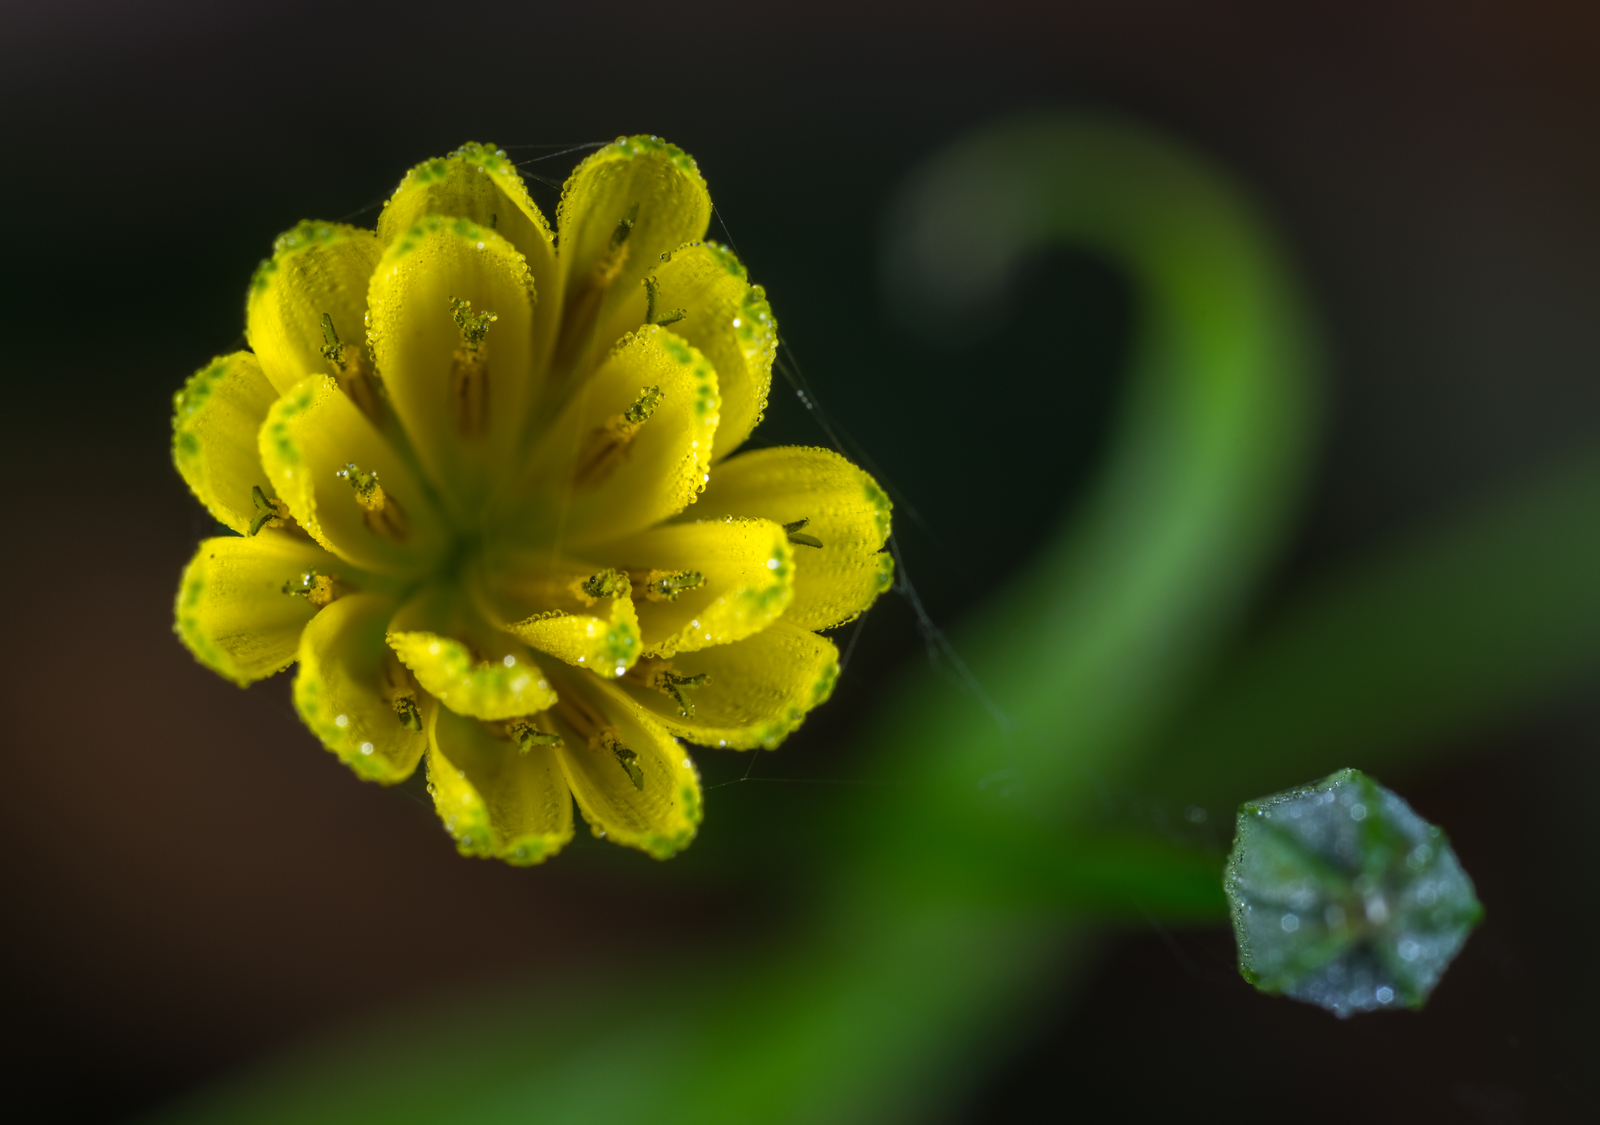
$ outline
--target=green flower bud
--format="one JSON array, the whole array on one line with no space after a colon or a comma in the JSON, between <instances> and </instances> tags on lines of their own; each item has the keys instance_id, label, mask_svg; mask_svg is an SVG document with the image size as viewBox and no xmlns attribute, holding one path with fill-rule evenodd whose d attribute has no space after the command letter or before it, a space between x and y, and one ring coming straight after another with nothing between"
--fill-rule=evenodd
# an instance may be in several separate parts
<instances>
[{"instance_id":1,"label":"green flower bud","mask_svg":"<svg viewBox=\"0 0 1600 1125\"><path fill-rule=\"evenodd\" d=\"M1223 879L1238 944L1241 975L1261 990L1316 1004L1343 1018L1355 1013L1402 1006L1421 1007L1483 913L1470 882L1441 830L1418 817L1402 798L1351 768L1316 783L1243 804L1239 809L1235 844Z\"/></svg>"}]
</instances>

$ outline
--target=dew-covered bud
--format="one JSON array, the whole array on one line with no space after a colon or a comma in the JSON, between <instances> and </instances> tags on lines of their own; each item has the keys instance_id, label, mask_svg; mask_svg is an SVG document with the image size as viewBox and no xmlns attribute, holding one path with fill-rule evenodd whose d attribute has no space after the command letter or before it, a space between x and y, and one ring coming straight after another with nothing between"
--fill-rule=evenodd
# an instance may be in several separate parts
<instances>
[{"instance_id":1,"label":"dew-covered bud","mask_svg":"<svg viewBox=\"0 0 1600 1125\"><path fill-rule=\"evenodd\" d=\"M1480 918L1483 911L1442 830L1419 818L1402 799L1355 769L1345 769L1321 781L1244 804L1239 809L1236 838L1223 881L1238 943L1241 974L1259 989L1316 1004L1343 1018L1353 1013L1402 1006L1420 1008Z\"/></svg>"}]
</instances>

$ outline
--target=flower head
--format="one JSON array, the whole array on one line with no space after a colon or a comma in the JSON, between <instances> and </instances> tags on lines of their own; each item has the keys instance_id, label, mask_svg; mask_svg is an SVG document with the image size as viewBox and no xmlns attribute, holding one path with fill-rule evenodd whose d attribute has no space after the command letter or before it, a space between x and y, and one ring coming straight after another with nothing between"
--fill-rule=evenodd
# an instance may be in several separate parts
<instances>
[{"instance_id":1,"label":"flower head","mask_svg":"<svg viewBox=\"0 0 1600 1125\"><path fill-rule=\"evenodd\" d=\"M533 864L559 850L573 835L572 797L594 833L665 858L691 841L702 813L697 769L677 739L736 750L774 746L832 691L838 650L818 632L855 618L889 584L889 501L868 475L830 451L786 446L732 455L763 416L777 336L767 299L728 249L703 240L712 204L692 158L654 137L629 137L596 151L564 186L554 234L503 151L475 143L410 170L371 229L307 221L280 237L248 287L247 350L216 358L175 396L174 461L198 499L237 535L204 540L184 573L176 606L178 635L201 662L242 686L298 662L294 703L323 744L362 777L387 784L409 777L424 757L436 809L463 853Z\"/></svg>"}]
</instances>

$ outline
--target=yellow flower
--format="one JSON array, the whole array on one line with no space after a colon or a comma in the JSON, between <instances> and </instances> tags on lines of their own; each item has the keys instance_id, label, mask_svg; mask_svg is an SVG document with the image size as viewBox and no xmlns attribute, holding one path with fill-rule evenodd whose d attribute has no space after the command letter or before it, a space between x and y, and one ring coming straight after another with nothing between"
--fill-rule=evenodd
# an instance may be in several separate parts
<instances>
[{"instance_id":1,"label":"yellow flower","mask_svg":"<svg viewBox=\"0 0 1600 1125\"><path fill-rule=\"evenodd\" d=\"M678 740L741 749L774 746L829 694L838 671L836 646L816 633L855 618L889 583L889 501L868 475L830 451L787 446L731 456L763 416L777 335L765 296L729 250L703 239L712 210L693 159L654 137L632 137L597 150L564 186L554 235L503 151L475 143L409 171L373 230L309 221L280 237L248 288L246 350L215 359L175 396L174 460L197 498L237 535L204 540L184 573L176 605L178 635L201 662L242 686L299 662L293 697L306 725L360 777L388 784L407 778L424 756L435 807L462 853L533 864L558 851L573 835L572 797L595 834L666 858L691 841L702 814L697 771Z\"/></svg>"}]
</instances>

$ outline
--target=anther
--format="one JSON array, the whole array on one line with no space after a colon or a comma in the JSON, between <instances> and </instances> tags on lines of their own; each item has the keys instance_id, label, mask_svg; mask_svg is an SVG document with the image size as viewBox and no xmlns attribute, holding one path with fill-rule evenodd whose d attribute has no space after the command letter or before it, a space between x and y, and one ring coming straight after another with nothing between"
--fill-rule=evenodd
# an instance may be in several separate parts
<instances>
[{"instance_id":1,"label":"anther","mask_svg":"<svg viewBox=\"0 0 1600 1125\"><path fill-rule=\"evenodd\" d=\"M309 569L295 578L288 579L281 588L284 594L304 597L313 607L321 609L337 599L343 592L337 585L338 575L322 575L314 569Z\"/></svg>"},{"instance_id":2,"label":"anther","mask_svg":"<svg viewBox=\"0 0 1600 1125\"><path fill-rule=\"evenodd\" d=\"M608 568L579 583L579 590L590 599L625 596L630 592L630 580L626 575L614 569Z\"/></svg>"},{"instance_id":3,"label":"anther","mask_svg":"<svg viewBox=\"0 0 1600 1125\"><path fill-rule=\"evenodd\" d=\"M260 486L252 486L252 500L258 514L253 518L248 528L248 535L254 537L266 526L277 528L293 526L293 518L286 504L280 500L268 498Z\"/></svg>"},{"instance_id":4,"label":"anther","mask_svg":"<svg viewBox=\"0 0 1600 1125\"><path fill-rule=\"evenodd\" d=\"M611 250L615 251L621 248L627 241L635 225L640 205L635 201L620 220L612 235L610 245Z\"/></svg>"},{"instance_id":5,"label":"anther","mask_svg":"<svg viewBox=\"0 0 1600 1125\"><path fill-rule=\"evenodd\" d=\"M643 773L636 753L614 738L608 736L606 740L615 758L627 774L636 790L642 791L644 787Z\"/></svg>"},{"instance_id":6,"label":"anther","mask_svg":"<svg viewBox=\"0 0 1600 1125\"><path fill-rule=\"evenodd\" d=\"M660 326L670 325L684 319L687 314L683 308L676 309L664 316L658 318L659 306L659 285L655 277L647 276L641 280L646 292L647 307L645 319L645 324Z\"/></svg>"},{"instance_id":7,"label":"anther","mask_svg":"<svg viewBox=\"0 0 1600 1125\"><path fill-rule=\"evenodd\" d=\"M354 489L358 503L367 511L382 512L387 505L387 496L378 481L378 473L363 471L355 462L348 462L344 469L336 470L335 476L348 482Z\"/></svg>"},{"instance_id":8,"label":"anther","mask_svg":"<svg viewBox=\"0 0 1600 1125\"><path fill-rule=\"evenodd\" d=\"M646 599L654 602L675 601L682 592L702 586L705 582L704 575L697 571L673 571L651 570L645 574L639 584Z\"/></svg>"},{"instance_id":9,"label":"anther","mask_svg":"<svg viewBox=\"0 0 1600 1125\"><path fill-rule=\"evenodd\" d=\"M520 752L528 753L536 746L546 746L559 747L565 744L559 735L539 729L526 720L517 720L511 724L510 730L511 736L517 741Z\"/></svg>"},{"instance_id":10,"label":"anther","mask_svg":"<svg viewBox=\"0 0 1600 1125\"><path fill-rule=\"evenodd\" d=\"M497 314L486 310L473 315L471 311L471 300L452 297L448 298L452 313L452 318L460 331L467 347L476 350L487 334L489 325L498 320Z\"/></svg>"},{"instance_id":11,"label":"anther","mask_svg":"<svg viewBox=\"0 0 1600 1125\"><path fill-rule=\"evenodd\" d=\"M362 507L364 521L369 530L396 541L404 540L409 529L403 510L397 501L386 493L378 482L378 473L362 470L355 462L349 462L344 469L335 471L335 475L351 484L358 504Z\"/></svg>"},{"instance_id":12,"label":"anther","mask_svg":"<svg viewBox=\"0 0 1600 1125\"><path fill-rule=\"evenodd\" d=\"M653 686L672 697L678 705L683 716L691 718L694 714L694 704L683 695L684 689L699 688L708 685L710 678L708 672L690 676L680 676L668 669L662 669L653 679Z\"/></svg>"},{"instance_id":13,"label":"anther","mask_svg":"<svg viewBox=\"0 0 1600 1125\"><path fill-rule=\"evenodd\" d=\"M402 726L414 732L420 732L422 728L420 713L416 699L413 694L406 692L395 696L392 702L393 708Z\"/></svg>"},{"instance_id":14,"label":"anther","mask_svg":"<svg viewBox=\"0 0 1600 1125\"><path fill-rule=\"evenodd\" d=\"M449 301L453 319L461 335L463 345L455 350L451 376L451 399L456 405L459 426L463 436L473 436L482 432L488 416L489 377L487 361L482 346L490 325L498 319L497 314L486 310L473 315L470 300L450 296Z\"/></svg>"},{"instance_id":15,"label":"anther","mask_svg":"<svg viewBox=\"0 0 1600 1125\"><path fill-rule=\"evenodd\" d=\"M345 346L338 335L330 314L325 312L321 316L321 328L325 343L320 349L320 353L341 371L346 367Z\"/></svg>"},{"instance_id":16,"label":"anther","mask_svg":"<svg viewBox=\"0 0 1600 1125\"><path fill-rule=\"evenodd\" d=\"M389 702L401 727L419 733L423 730L416 688L403 664L391 652L386 654L382 667L381 695Z\"/></svg>"},{"instance_id":17,"label":"anther","mask_svg":"<svg viewBox=\"0 0 1600 1125\"><path fill-rule=\"evenodd\" d=\"M803 529L809 524L809 518L802 519L783 525L783 529L789 541L795 544L816 548L822 548L823 544L819 539L811 535L803 533Z\"/></svg>"}]
</instances>

